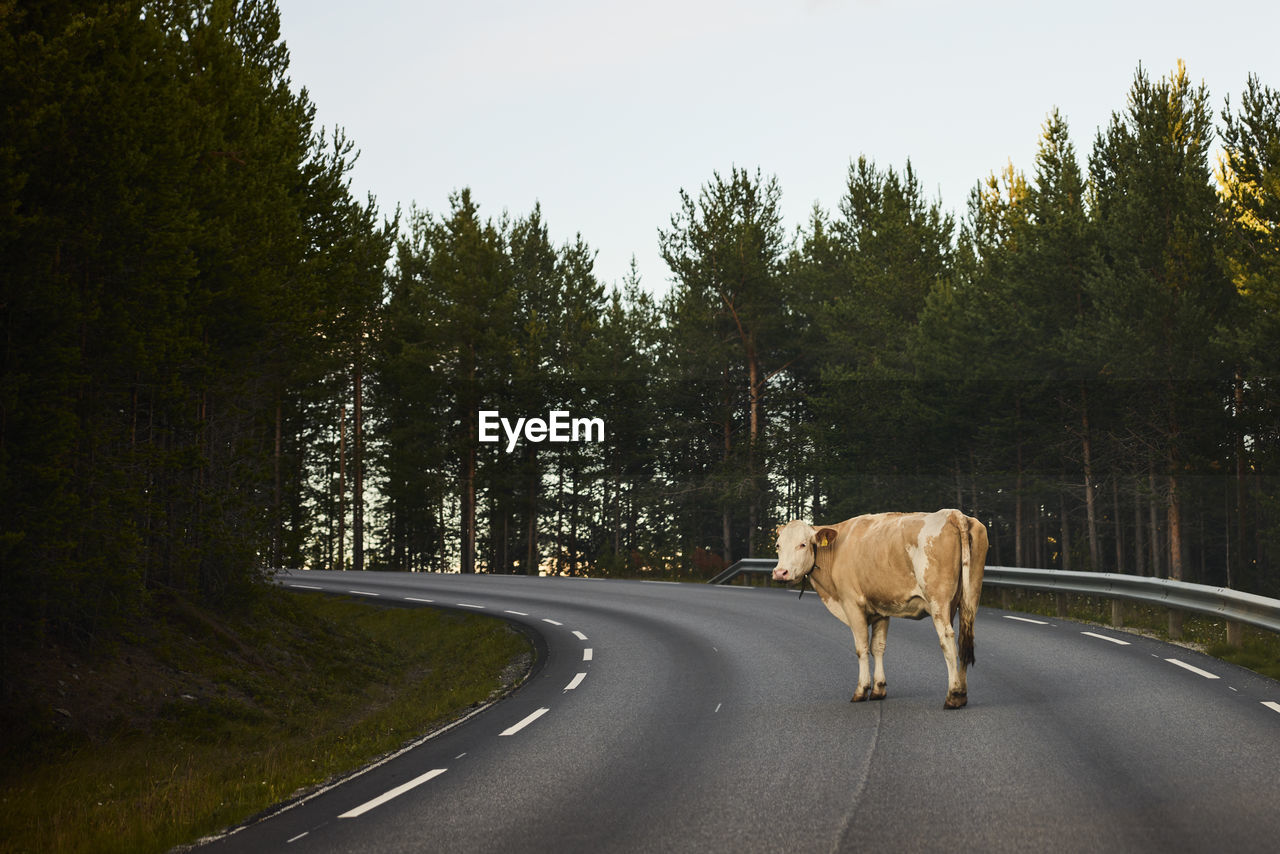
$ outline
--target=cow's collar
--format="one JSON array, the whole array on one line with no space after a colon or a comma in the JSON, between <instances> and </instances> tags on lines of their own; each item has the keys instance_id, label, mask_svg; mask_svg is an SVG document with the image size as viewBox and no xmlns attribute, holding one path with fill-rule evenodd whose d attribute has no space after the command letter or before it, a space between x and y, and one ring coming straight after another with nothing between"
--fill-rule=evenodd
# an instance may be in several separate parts
<instances>
[{"instance_id":1,"label":"cow's collar","mask_svg":"<svg viewBox=\"0 0 1280 854\"><path fill-rule=\"evenodd\" d=\"M817 546L811 543L811 549L813 556L813 563L809 569L801 577L801 585L798 599L803 597L806 583L811 581L810 576L818 569L817 554ZM815 591L822 595L818 589L816 580L812 580Z\"/></svg>"}]
</instances>

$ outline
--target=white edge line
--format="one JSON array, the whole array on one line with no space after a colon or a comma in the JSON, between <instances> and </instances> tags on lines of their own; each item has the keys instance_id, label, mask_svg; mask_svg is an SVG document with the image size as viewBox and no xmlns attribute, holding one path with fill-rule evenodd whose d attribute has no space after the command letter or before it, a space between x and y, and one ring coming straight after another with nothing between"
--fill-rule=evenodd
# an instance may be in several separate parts
<instances>
[{"instance_id":1,"label":"white edge line","mask_svg":"<svg viewBox=\"0 0 1280 854\"><path fill-rule=\"evenodd\" d=\"M1013 615L1003 615L1005 619L1019 621L1039 625L1049 625L1047 622Z\"/></svg>"},{"instance_id":2,"label":"white edge line","mask_svg":"<svg viewBox=\"0 0 1280 854\"><path fill-rule=\"evenodd\" d=\"M579 639L584 641L588 640L588 637L580 631L574 630L572 633Z\"/></svg>"},{"instance_id":3,"label":"white edge line","mask_svg":"<svg viewBox=\"0 0 1280 854\"><path fill-rule=\"evenodd\" d=\"M364 803L338 816L339 819L355 818L444 773L448 769L442 768L436 768L396 787L371 800Z\"/></svg>"},{"instance_id":4,"label":"white edge line","mask_svg":"<svg viewBox=\"0 0 1280 854\"><path fill-rule=\"evenodd\" d=\"M680 583L678 582L666 581L652 580L642 580L641 583L652 584L660 584L675 585Z\"/></svg>"},{"instance_id":5,"label":"white edge line","mask_svg":"<svg viewBox=\"0 0 1280 854\"><path fill-rule=\"evenodd\" d=\"M752 586L728 584L717 584L716 587L720 589L729 590L749 591L753 591L758 588Z\"/></svg>"},{"instance_id":6,"label":"white edge line","mask_svg":"<svg viewBox=\"0 0 1280 854\"><path fill-rule=\"evenodd\" d=\"M564 690L567 691L576 689L582 682L587 674L584 672L578 672Z\"/></svg>"},{"instance_id":7,"label":"white edge line","mask_svg":"<svg viewBox=\"0 0 1280 854\"><path fill-rule=\"evenodd\" d=\"M563 626L563 623L544 617L542 621L556 626Z\"/></svg>"},{"instance_id":8,"label":"white edge line","mask_svg":"<svg viewBox=\"0 0 1280 854\"><path fill-rule=\"evenodd\" d=\"M457 607L463 607L475 609L485 609L486 606L478 604L460 602L456 603Z\"/></svg>"},{"instance_id":9,"label":"white edge line","mask_svg":"<svg viewBox=\"0 0 1280 854\"><path fill-rule=\"evenodd\" d=\"M1080 634L1110 642L1117 645L1131 645L1130 642L1107 636L1089 631L1084 631Z\"/></svg>"},{"instance_id":10,"label":"white edge line","mask_svg":"<svg viewBox=\"0 0 1280 854\"><path fill-rule=\"evenodd\" d=\"M1205 671L1199 668L1176 659L1172 658L1166 658L1165 660L1182 668L1208 679L1220 679L1218 675Z\"/></svg>"},{"instance_id":11,"label":"white edge line","mask_svg":"<svg viewBox=\"0 0 1280 854\"><path fill-rule=\"evenodd\" d=\"M433 603L433 600L404 596L405 601L417 602L422 603Z\"/></svg>"},{"instance_id":12,"label":"white edge line","mask_svg":"<svg viewBox=\"0 0 1280 854\"><path fill-rule=\"evenodd\" d=\"M312 800L393 760L431 740L461 725L495 705L499 701L495 700L478 707L462 717L414 741L370 764L338 779L282 806L278 810L259 816L256 820L247 821L227 830L201 838L194 844L203 845L229 837L252 825L280 815Z\"/></svg>"},{"instance_id":13,"label":"white edge line","mask_svg":"<svg viewBox=\"0 0 1280 854\"><path fill-rule=\"evenodd\" d=\"M593 660L593 648L585 648L583 651L583 661L589 661Z\"/></svg>"},{"instance_id":14,"label":"white edge line","mask_svg":"<svg viewBox=\"0 0 1280 854\"><path fill-rule=\"evenodd\" d=\"M1263 705L1280 714L1280 703L1272 701L1262 701L1262 705Z\"/></svg>"},{"instance_id":15,"label":"white edge line","mask_svg":"<svg viewBox=\"0 0 1280 854\"><path fill-rule=\"evenodd\" d=\"M289 583L288 586L294 588L314 590L322 590L325 588L318 586L310 585L293 583Z\"/></svg>"},{"instance_id":16,"label":"white edge line","mask_svg":"<svg viewBox=\"0 0 1280 854\"><path fill-rule=\"evenodd\" d=\"M372 597L377 597L381 595L379 593L363 591L359 590L348 590L348 593L352 594L365 596Z\"/></svg>"},{"instance_id":17,"label":"white edge line","mask_svg":"<svg viewBox=\"0 0 1280 854\"><path fill-rule=\"evenodd\" d=\"M551 710L545 706L537 710L499 734L501 736L509 736L515 734Z\"/></svg>"}]
</instances>

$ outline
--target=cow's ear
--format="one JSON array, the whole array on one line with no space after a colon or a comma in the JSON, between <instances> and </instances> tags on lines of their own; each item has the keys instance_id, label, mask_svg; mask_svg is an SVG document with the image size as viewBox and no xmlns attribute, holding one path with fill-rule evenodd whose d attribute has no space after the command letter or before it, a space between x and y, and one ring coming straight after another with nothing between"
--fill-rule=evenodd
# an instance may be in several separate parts
<instances>
[{"instance_id":1,"label":"cow's ear","mask_svg":"<svg viewBox=\"0 0 1280 854\"><path fill-rule=\"evenodd\" d=\"M825 527L815 531L814 536L814 542L820 547L828 547L832 545L837 535L836 529Z\"/></svg>"}]
</instances>

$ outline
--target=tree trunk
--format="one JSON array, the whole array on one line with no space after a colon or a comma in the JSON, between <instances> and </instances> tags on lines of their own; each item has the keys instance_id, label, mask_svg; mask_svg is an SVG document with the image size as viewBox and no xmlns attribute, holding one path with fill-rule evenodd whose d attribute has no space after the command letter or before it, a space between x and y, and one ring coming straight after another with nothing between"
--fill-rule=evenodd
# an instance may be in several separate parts
<instances>
[{"instance_id":1,"label":"tree trunk","mask_svg":"<svg viewBox=\"0 0 1280 854\"><path fill-rule=\"evenodd\" d=\"M1156 477L1153 469L1149 474L1150 499L1149 506L1151 558L1152 575L1156 577L1163 577L1163 564L1161 548L1161 541L1159 527L1159 514L1157 500Z\"/></svg>"},{"instance_id":2,"label":"tree trunk","mask_svg":"<svg viewBox=\"0 0 1280 854\"><path fill-rule=\"evenodd\" d=\"M339 465L338 514L337 569L345 571L346 499L345 470L346 438L346 409L344 401L340 408Z\"/></svg>"},{"instance_id":3,"label":"tree trunk","mask_svg":"<svg viewBox=\"0 0 1280 854\"><path fill-rule=\"evenodd\" d=\"M1084 472L1084 484L1086 503L1087 534L1089 543L1090 565L1089 570L1094 571L1101 571L1092 461L1092 453L1088 409L1087 389L1082 384L1081 391L1082 421L1082 449Z\"/></svg>"},{"instance_id":4,"label":"tree trunk","mask_svg":"<svg viewBox=\"0 0 1280 854\"><path fill-rule=\"evenodd\" d=\"M1060 495L1061 509L1061 538L1060 542L1061 552L1060 568L1064 571L1071 571L1071 550L1070 527L1068 512L1067 492L1064 488Z\"/></svg>"},{"instance_id":5,"label":"tree trunk","mask_svg":"<svg viewBox=\"0 0 1280 854\"><path fill-rule=\"evenodd\" d=\"M353 464L353 547L352 551L353 571L364 571L364 513L363 490L363 422L362 396L363 376L360 353L357 354L353 381L354 389Z\"/></svg>"}]
</instances>

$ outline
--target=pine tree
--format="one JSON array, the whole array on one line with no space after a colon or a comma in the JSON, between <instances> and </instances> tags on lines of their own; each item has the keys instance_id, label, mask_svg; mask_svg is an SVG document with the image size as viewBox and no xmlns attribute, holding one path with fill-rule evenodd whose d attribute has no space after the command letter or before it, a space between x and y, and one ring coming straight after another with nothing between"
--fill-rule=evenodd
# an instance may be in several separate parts
<instances>
[{"instance_id":1,"label":"pine tree","mask_svg":"<svg viewBox=\"0 0 1280 854\"><path fill-rule=\"evenodd\" d=\"M717 336L720 347L715 365L722 375L720 423L724 439L721 472L725 478L722 543L726 562L733 557L733 507L746 505L746 553L753 554L766 511L768 482L765 403L771 378L788 360L787 314L780 285L786 248L779 210L780 192L776 178L767 181L735 167L727 180L716 173L695 199L682 190L680 211L672 217L670 230L659 231L662 255L675 276L678 310L694 322L693 334ZM738 411L744 412L743 438L735 438Z\"/></svg>"},{"instance_id":2,"label":"pine tree","mask_svg":"<svg viewBox=\"0 0 1280 854\"><path fill-rule=\"evenodd\" d=\"M1127 427L1134 436L1148 436L1133 468L1146 467L1161 490L1168 520L1169 578L1185 578L1182 486L1188 473L1206 464L1213 450L1202 441L1222 432L1222 406L1229 386L1221 351L1212 334L1231 304L1231 286L1218 260L1219 222L1206 159L1213 132L1206 89L1193 86L1182 63L1167 79L1153 82L1139 67L1124 114L1114 114L1108 127L1098 135L1090 161L1091 205L1097 225L1102 255L1088 286L1098 316L1092 330L1094 352L1108 354L1102 371L1127 382Z\"/></svg>"}]
</instances>

